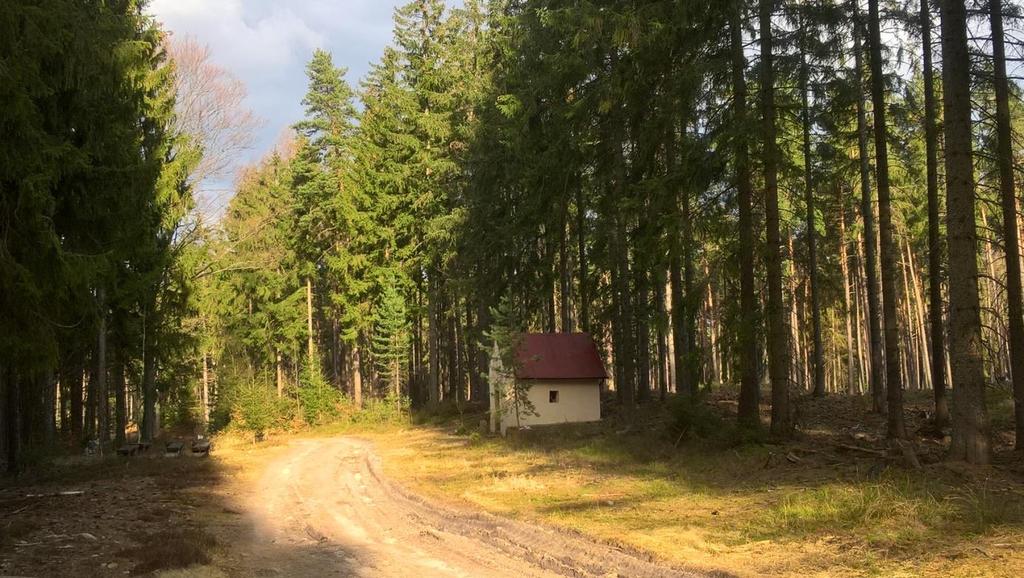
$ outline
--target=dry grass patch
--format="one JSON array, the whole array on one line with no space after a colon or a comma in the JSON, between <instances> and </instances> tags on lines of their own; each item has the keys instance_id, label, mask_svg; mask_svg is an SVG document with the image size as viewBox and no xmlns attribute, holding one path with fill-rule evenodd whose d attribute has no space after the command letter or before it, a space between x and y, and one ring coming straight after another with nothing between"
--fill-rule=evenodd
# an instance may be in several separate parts
<instances>
[{"instance_id":1,"label":"dry grass patch","mask_svg":"<svg viewBox=\"0 0 1024 578\"><path fill-rule=\"evenodd\" d=\"M887 470L880 476L867 477L870 464L772 460L768 454L783 455L789 450L775 446L704 447L699 443L675 445L651 433L620 435L613 430L580 434L569 428L512 445L503 440L477 436L457 437L438 429L414 428L401 431L372 434L388 474L433 499L459 501L497 513L572 528L605 540L641 548L668 560L704 570L721 570L741 576L912 576L939 574L947 576L1017 576L1024 565L1024 550L1016 546L1024 540L1024 513L1019 483L1008 492L1005 484L961 483L938 464L921 473Z\"/></svg>"}]
</instances>

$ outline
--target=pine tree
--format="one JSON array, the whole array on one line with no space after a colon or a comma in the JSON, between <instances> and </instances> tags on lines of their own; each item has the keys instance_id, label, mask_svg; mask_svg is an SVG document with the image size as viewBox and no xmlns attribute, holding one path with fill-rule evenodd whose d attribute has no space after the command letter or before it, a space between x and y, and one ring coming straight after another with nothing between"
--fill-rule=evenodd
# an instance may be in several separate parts
<instances>
[{"instance_id":1,"label":"pine tree","mask_svg":"<svg viewBox=\"0 0 1024 578\"><path fill-rule=\"evenodd\" d=\"M733 94L736 129L734 158L738 201L738 255L740 263L740 306L741 314L737 348L740 356L740 396L738 414L740 422L750 426L760 426L759 404L760 400L757 343L758 312L755 293L753 194L748 155L748 148L744 133L747 128L747 95L745 75L746 61L743 50L743 24L745 1L734 1L731 23L731 48L733 60Z\"/></svg>"},{"instance_id":2,"label":"pine tree","mask_svg":"<svg viewBox=\"0 0 1024 578\"><path fill-rule=\"evenodd\" d=\"M305 278L306 305L307 365L319 368L321 364L315 345L314 301L330 304L322 308L336 326L353 359L359 360L361 336L368 326L368 307L364 304L370 283L362 256L361 242L368 229L364 213L365 201L354 177L355 141L355 120L354 93L344 79L347 70L334 67L330 53L317 49L307 67L309 86L304 100L305 118L294 126L301 136L297 153L292 163L293 189L296 201L292 216L293 231L289 235ZM361 401L361 374L356 363L351 363L349 380L354 399ZM324 293L323 299L316 299L313 293Z\"/></svg>"},{"instance_id":3,"label":"pine tree","mask_svg":"<svg viewBox=\"0 0 1024 578\"><path fill-rule=\"evenodd\" d=\"M814 168L811 156L811 111L809 103L810 77L808 58L808 30L812 25L804 14L800 14L797 24L799 31L799 53L800 57L799 74L801 109L802 154L804 178L804 193L808 258L807 272L811 298L813 354L811 359L813 376L813 394L819 397L825 395L825 376L824 357L822 341L820 284L818 267L816 214L814 194L815 186L812 176Z\"/></svg>"},{"instance_id":4,"label":"pine tree","mask_svg":"<svg viewBox=\"0 0 1024 578\"><path fill-rule=\"evenodd\" d=\"M388 390L388 394L397 398L402 394L401 385L402 369L407 361L409 336L406 302L399 290L397 274L386 277L374 314L374 323L372 355L380 378Z\"/></svg>"},{"instance_id":5,"label":"pine tree","mask_svg":"<svg viewBox=\"0 0 1024 578\"><path fill-rule=\"evenodd\" d=\"M890 197L888 139L881 44L881 24L877 0L869 0L869 13L868 18L872 101L874 121L874 137L878 194L882 298L888 417L888 434L889 438L902 439L906 437L903 414L900 345L900 330L897 312L896 279L896 248L893 232L892 204Z\"/></svg>"},{"instance_id":6,"label":"pine tree","mask_svg":"<svg viewBox=\"0 0 1024 578\"><path fill-rule=\"evenodd\" d=\"M1003 17L1003 4L1001 0L990 0L989 5L995 78L994 83L996 101L997 139L997 150L1000 180L1000 195L1003 217L1003 240L1006 265L1006 296L1008 317L1010 370L1014 396L1016 447L1017 451L1024 451L1024 308L1022 292L1021 262L1017 204L1009 95L1009 82L1007 77Z\"/></svg>"},{"instance_id":7,"label":"pine tree","mask_svg":"<svg viewBox=\"0 0 1024 578\"><path fill-rule=\"evenodd\" d=\"M788 435L793 427L790 406L790 362L788 333L786 328L782 281L782 259L778 190L778 146L776 141L775 90L772 19L774 6L772 0L759 0L759 13L761 56L761 86L760 91L763 138L763 164L765 188L766 259L768 292L768 357L772 394L771 432L777 435Z\"/></svg>"},{"instance_id":8,"label":"pine tree","mask_svg":"<svg viewBox=\"0 0 1024 578\"><path fill-rule=\"evenodd\" d=\"M942 278L942 241L940 235L940 214L938 184L938 153L934 75L932 64L931 20L929 0L921 0L920 14L923 60L925 122L928 212L929 292L929 315L931 346L931 376L935 402L935 425L942 428L949 422L949 409L946 397L945 354L945 333L943 317Z\"/></svg>"}]
</instances>

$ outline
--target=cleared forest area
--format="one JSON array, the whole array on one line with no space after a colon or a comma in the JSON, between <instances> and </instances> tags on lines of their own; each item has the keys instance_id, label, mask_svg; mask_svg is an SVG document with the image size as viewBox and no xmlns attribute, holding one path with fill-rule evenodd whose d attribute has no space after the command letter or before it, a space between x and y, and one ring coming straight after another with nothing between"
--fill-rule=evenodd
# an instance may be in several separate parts
<instances>
[{"instance_id":1,"label":"cleared forest area","mask_svg":"<svg viewBox=\"0 0 1024 578\"><path fill-rule=\"evenodd\" d=\"M597 576L621 563L658 576L645 555L667 565L742 574L1017 575L1024 566L1024 297L1021 247L1024 162L1024 5L1016 0L414 0L395 5L376 59L358 79L315 17L332 3L294 1L268 16L244 0L222 4L254 34L230 50L247 64L231 71L203 41L168 27L147 0L4 0L0 5L0 468L0 572L52 573L105 557L102 575L169 567L210 564L241 575L280 556L281 572L402 575L433 567L458 575L503 575L492 553L515 571L572 573L573 530L624 544L619 554L582 536ZM253 87L275 89L268 66L286 63L291 112L277 106L278 140L249 155L261 123L248 104L279 101L280 93L248 95L236 72L268 71ZM375 453L346 435L372 436L391 477L425 495L470 507L445 531L446 509L365 480ZM280 13L303 23L302 60L254 56ZM312 557L260 552L254 539L294 538ZM469 536L499 527L479 509L526 519L515 535ZM546 523L563 527L549 551L526 539ZM255 497L264 490L275 499L232 506L232 491ZM214 457L175 465L174 456L211 449ZM521 428L530 413L537 424L594 421L588 425ZM278 525L258 517L270 505L285 515ZM565 362L585 345L588 364ZM160 533L165 522L184 528L181 536ZM407 520L391 535L390 518Z\"/></svg>"}]
</instances>

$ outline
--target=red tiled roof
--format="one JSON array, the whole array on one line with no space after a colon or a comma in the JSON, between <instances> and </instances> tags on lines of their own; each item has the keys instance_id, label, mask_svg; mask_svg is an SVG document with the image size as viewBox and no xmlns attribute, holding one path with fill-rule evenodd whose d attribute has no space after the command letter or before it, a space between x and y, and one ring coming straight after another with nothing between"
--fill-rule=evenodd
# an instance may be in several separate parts
<instances>
[{"instance_id":1,"label":"red tiled roof","mask_svg":"<svg viewBox=\"0 0 1024 578\"><path fill-rule=\"evenodd\" d=\"M518 353L519 366L516 377L523 379L603 379L607 377L606 371L595 344L590 335L586 333L537 333L524 335Z\"/></svg>"}]
</instances>

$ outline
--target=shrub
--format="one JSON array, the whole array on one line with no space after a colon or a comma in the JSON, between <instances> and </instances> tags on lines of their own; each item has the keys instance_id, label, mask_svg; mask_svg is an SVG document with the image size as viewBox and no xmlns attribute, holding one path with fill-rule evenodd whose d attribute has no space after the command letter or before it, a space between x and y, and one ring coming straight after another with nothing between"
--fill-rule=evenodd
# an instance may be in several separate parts
<instances>
[{"instance_id":1,"label":"shrub","mask_svg":"<svg viewBox=\"0 0 1024 578\"><path fill-rule=\"evenodd\" d=\"M297 395L303 418L308 425L319 425L335 419L339 413L339 407L343 400L343 395L325 379L318 364L304 369L300 378L300 384L297 390Z\"/></svg>"},{"instance_id":2,"label":"shrub","mask_svg":"<svg viewBox=\"0 0 1024 578\"><path fill-rule=\"evenodd\" d=\"M202 423L202 410L200 402L196 395L193 387L172 388L167 400L162 404L163 412L162 420L165 428L188 430L196 430Z\"/></svg>"},{"instance_id":3,"label":"shrub","mask_svg":"<svg viewBox=\"0 0 1024 578\"><path fill-rule=\"evenodd\" d=\"M669 400L668 409L670 416L670 432L681 439L688 439L692 437L701 438L708 438L724 426L723 420L705 404L701 396L694 397L686 395L677 395Z\"/></svg>"},{"instance_id":4,"label":"shrub","mask_svg":"<svg viewBox=\"0 0 1024 578\"><path fill-rule=\"evenodd\" d=\"M232 422L238 427L253 434L255 438L260 438L269 430L281 426L289 420L289 405L286 399L277 397L273 389L267 385L252 380L242 383L235 389L231 407Z\"/></svg>"},{"instance_id":5,"label":"shrub","mask_svg":"<svg viewBox=\"0 0 1024 578\"><path fill-rule=\"evenodd\" d=\"M669 433L675 441L691 439L699 439L708 441L715 447L729 448L763 441L764 433L762 429L741 426L733 419L727 419L706 403L701 395L694 397L686 395L677 395L668 401L669 424Z\"/></svg>"},{"instance_id":6,"label":"shrub","mask_svg":"<svg viewBox=\"0 0 1024 578\"><path fill-rule=\"evenodd\" d=\"M410 406L408 398L390 393L383 398L374 398L364 399L363 408L352 414L353 422L357 423L379 425L391 425L405 422L408 418Z\"/></svg>"}]
</instances>

